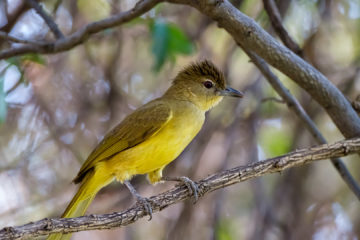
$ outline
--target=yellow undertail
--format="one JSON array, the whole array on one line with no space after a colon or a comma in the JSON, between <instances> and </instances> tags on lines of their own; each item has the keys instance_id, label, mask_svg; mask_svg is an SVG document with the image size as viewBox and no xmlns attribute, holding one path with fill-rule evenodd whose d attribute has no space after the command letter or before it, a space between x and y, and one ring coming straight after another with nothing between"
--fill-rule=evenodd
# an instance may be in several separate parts
<instances>
[{"instance_id":1,"label":"yellow undertail","mask_svg":"<svg viewBox=\"0 0 360 240\"><path fill-rule=\"evenodd\" d=\"M82 181L82 183L78 191L71 201L61 217L64 218L71 218L80 216L84 215L88 207L93 200L98 191L102 188L110 183L113 179L112 175L107 174L101 169L97 168L95 172L94 170L89 171ZM46 240L69 240L72 234L63 234L59 233L57 234L51 234Z\"/></svg>"}]
</instances>

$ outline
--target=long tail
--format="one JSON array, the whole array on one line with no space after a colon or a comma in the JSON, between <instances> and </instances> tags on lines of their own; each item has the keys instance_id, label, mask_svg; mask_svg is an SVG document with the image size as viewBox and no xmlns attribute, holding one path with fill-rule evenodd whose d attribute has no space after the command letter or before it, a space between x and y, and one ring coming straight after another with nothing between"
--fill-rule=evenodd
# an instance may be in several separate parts
<instances>
[{"instance_id":1,"label":"long tail","mask_svg":"<svg viewBox=\"0 0 360 240\"><path fill-rule=\"evenodd\" d=\"M76 217L84 215L88 207L93 200L99 190L103 187L109 184L113 179L112 175L106 174L100 174L104 171L97 171L91 170L93 171L88 172L82 181L82 183L78 191L73 198L66 209L61 217L64 218L69 218ZM51 234L46 240L67 240L71 238L71 234L64 234L59 233L55 234Z\"/></svg>"}]
</instances>

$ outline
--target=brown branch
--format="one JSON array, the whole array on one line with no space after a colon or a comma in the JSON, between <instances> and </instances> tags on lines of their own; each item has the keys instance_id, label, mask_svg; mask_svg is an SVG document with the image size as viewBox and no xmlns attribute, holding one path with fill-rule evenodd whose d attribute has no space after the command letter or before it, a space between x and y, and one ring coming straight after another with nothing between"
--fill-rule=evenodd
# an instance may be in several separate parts
<instances>
[{"instance_id":1,"label":"brown branch","mask_svg":"<svg viewBox=\"0 0 360 240\"><path fill-rule=\"evenodd\" d=\"M169 2L189 5L194 7L217 22L222 27L231 34L235 41L243 48L252 51L293 80L308 92L327 112L344 136L348 138L360 136L360 119L350 104L340 91L322 74L309 64L274 39L253 20L245 15L237 9L226 0L168 0ZM92 23L84 27L67 37L45 45L40 46L36 45L25 45L19 48L9 49L0 52L0 59L2 59L26 53L55 53L68 50L84 42L89 36L105 29L119 25L129 21L141 15L156 5L165 0L140 0L133 9L113 16L104 20Z\"/></svg>"},{"instance_id":2,"label":"brown branch","mask_svg":"<svg viewBox=\"0 0 360 240\"><path fill-rule=\"evenodd\" d=\"M35 0L26 0L28 5L32 7L43 19L50 29L54 34L57 39L65 38L62 32L60 30L55 22L50 15L48 15L40 4Z\"/></svg>"},{"instance_id":3,"label":"brown branch","mask_svg":"<svg viewBox=\"0 0 360 240\"><path fill-rule=\"evenodd\" d=\"M134 19L135 18L140 16L151 9L157 4L164 0L140 0L133 8L129 10L115 15L106 19L94 22L87 25L81 28L72 34L66 37L57 40L53 42L42 45L25 45L20 47L7 49L0 52L0 60L3 59L28 53L56 53L65 51L71 49L87 40L89 36L97 33L109 28L121 25Z\"/></svg>"},{"instance_id":4,"label":"brown branch","mask_svg":"<svg viewBox=\"0 0 360 240\"><path fill-rule=\"evenodd\" d=\"M272 86L287 104L290 110L294 112L305 125L305 126L319 144L326 144L327 142L312 120L305 111L297 100L270 69L264 60L259 57L255 54L244 49L247 54L263 74ZM281 17L275 2L274 0L263 0L264 7L268 14L273 27L285 45L298 55L302 57L302 50L290 36L282 24ZM331 161L333 165L348 186L360 201L360 187L350 173L341 159L337 158L332 158ZM354 104L352 105L356 111Z\"/></svg>"},{"instance_id":5,"label":"brown branch","mask_svg":"<svg viewBox=\"0 0 360 240\"><path fill-rule=\"evenodd\" d=\"M262 103L266 102L271 101L279 103L287 103L282 99L281 99L274 97L265 97L267 98L262 98L261 101Z\"/></svg>"},{"instance_id":6,"label":"brown branch","mask_svg":"<svg viewBox=\"0 0 360 240\"><path fill-rule=\"evenodd\" d=\"M360 119L350 104L340 91L322 74L309 64L285 47L279 43L260 27L256 22L245 15L233 6L226 0L200 0L196 1L188 0L167 0L170 2L190 5L196 8L201 12L218 22L219 26L222 27L229 32L237 43L244 49L252 51L289 77L297 83L309 93L327 112L344 136L348 138L360 136ZM55 53L68 50L82 43L91 35L99 32L105 29L119 25L129 21L141 15L163 0L140 0L133 9L113 16L104 20L92 23L84 27L67 37L45 45L26 45L16 48L4 50L0 52L0 59L2 59L26 53Z\"/></svg>"},{"instance_id":7,"label":"brown branch","mask_svg":"<svg viewBox=\"0 0 360 240\"><path fill-rule=\"evenodd\" d=\"M0 32L0 38L11 42L24 44L39 45L43 45L47 44L45 42L37 41L32 40L24 39L17 37L11 35L5 32L1 31Z\"/></svg>"},{"instance_id":8,"label":"brown branch","mask_svg":"<svg viewBox=\"0 0 360 240\"><path fill-rule=\"evenodd\" d=\"M288 168L304 165L315 161L344 156L356 153L360 151L360 138L340 141L330 145L326 144L310 148L298 150L282 156L269 159L219 172L197 182L199 189L199 196L203 196L208 193L228 186L270 173L281 172ZM69 233L88 230L110 229L131 224L146 215L142 207L135 204L135 205L122 212L117 212L109 214L93 215L85 216L74 218L52 219L44 219L36 222L32 222L25 225L14 227L6 227L0 230L0 239L7 240L32 238L53 233ZM151 197L151 204L154 212L160 211L174 204L191 198L187 189L184 185L181 185L155 196Z\"/></svg>"},{"instance_id":9,"label":"brown branch","mask_svg":"<svg viewBox=\"0 0 360 240\"><path fill-rule=\"evenodd\" d=\"M263 59L268 63L282 72L294 81L316 100L327 112L338 128L346 138L350 138L360 136L360 119L349 102L339 90L321 73L308 63L284 46L278 42L265 31L253 20L234 7L228 0L199 0L195 1L189 0L167 0L173 3L186 4L196 8L202 13L216 21L220 27L224 28L242 48L253 52Z\"/></svg>"},{"instance_id":10,"label":"brown branch","mask_svg":"<svg viewBox=\"0 0 360 240\"><path fill-rule=\"evenodd\" d=\"M1 27L0 30L6 32L10 32L13 27L19 19L29 8L29 6L22 1L22 2L19 3L17 7L13 12L14 13L10 14L8 12L7 20L8 20L7 24ZM6 0L5 2L7 2Z\"/></svg>"},{"instance_id":11,"label":"brown branch","mask_svg":"<svg viewBox=\"0 0 360 240\"><path fill-rule=\"evenodd\" d=\"M275 90L282 98L286 103L289 109L294 112L297 116L303 123L307 129L312 135L319 145L328 143L321 133L317 128L315 124L297 100L270 69L264 60L259 57L255 54L251 52L246 52L254 64L255 64ZM360 187L350 173L341 159L337 158L332 158L331 161L333 165L348 186L360 201Z\"/></svg>"},{"instance_id":12,"label":"brown branch","mask_svg":"<svg viewBox=\"0 0 360 240\"><path fill-rule=\"evenodd\" d=\"M282 21L279 10L278 9L274 0L263 0L263 4L266 11L268 15L272 25L277 34L285 45L290 49L297 54L302 57L303 55L302 50L297 43L293 40L284 27L282 23Z\"/></svg>"}]
</instances>

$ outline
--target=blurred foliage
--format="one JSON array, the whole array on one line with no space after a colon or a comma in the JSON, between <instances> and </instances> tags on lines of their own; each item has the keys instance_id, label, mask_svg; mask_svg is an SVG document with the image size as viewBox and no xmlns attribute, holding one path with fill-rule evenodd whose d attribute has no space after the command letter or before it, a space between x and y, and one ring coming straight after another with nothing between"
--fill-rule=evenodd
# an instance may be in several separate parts
<instances>
[{"instance_id":1,"label":"blurred foliage","mask_svg":"<svg viewBox=\"0 0 360 240\"><path fill-rule=\"evenodd\" d=\"M245 96L241 101L226 99L208 115L204 128L181 156L165 169L166 176L186 176L198 180L220 170L244 165L300 148L316 145L313 138L286 105L277 101L264 101L270 98L280 98L229 35L215 23L195 9L179 5L162 4L121 27L106 30L90 37L88 41L66 52L49 55L30 54L0 61L0 226L21 224L47 217L59 216L77 188L69 183L86 157L107 132L137 107L161 95L167 88L178 71L191 62L206 58L211 60L222 69L232 87L245 91ZM142 221L123 228L74 234L74 239L170 239L174 240L193 239L247 239L251 240L296 239L360 239L360 204L327 160L239 184L207 195L196 204L180 204L157 213L151 222ZM278 6L285 26L291 36L304 48L305 60L313 65L341 90L350 101L356 98L360 91L360 0L277 0ZM43 0L44 5L66 35L79 29L89 23L132 8L138 1L94 0ZM39 16L25 7L16 15L22 0L7 0L9 14L0 19L0 26L11 34L30 39L53 40L53 36ZM343 138L324 110L290 79L274 70L284 84L299 101L327 139L332 142ZM134 202L121 184L114 183L102 191L90 207L89 213L101 213L121 211ZM261 0L233 0L233 4L260 24L269 34L274 34ZM150 186L142 175L132 180L140 193L147 197L168 189L173 184L167 183ZM359 182L360 162L357 155L344 161ZM1 50L18 45L0 41Z\"/></svg>"},{"instance_id":2,"label":"blurred foliage","mask_svg":"<svg viewBox=\"0 0 360 240\"><path fill-rule=\"evenodd\" d=\"M17 66L18 68L22 68L20 67L27 62L32 62L44 65L46 64L46 60L45 59L42 55L33 53L29 53L31 54L25 54L21 56L12 57L7 59L6 61L10 64Z\"/></svg>"},{"instance_id":3,"label":"blurred foliage","mask_svg":"<svg viewBox=\"0 0 360 240\"><path fill-rule=\"evenodd\" d=\"M86 0L77 0L77 5L80 12L87 20L92 21L97 21L109 16L111 9L111 7L108 0L90 0L92 1Z\"/></svg>"},{"instance_id":4,"label":"blurred foliage","mask_svg":"<svg viewBox=\"0 0 360 240\"><path fill-rule=\"evenodd\" d=\"M11 66L13 66L17 67L18 70L21 75L19 82L23 82L24 78L24 67L25 67L27 63L31 62L43 65L47 64L45 59L42 55L33 53L29 53L31 54L25 54L21 56L12 57L7 59L6 60L6 61L8 64L5 69L4 72L5 73L7 69Z\"/></svg>"},{"instance_id":5,"label":"blurred foliage","mask_svg":"<svg viewBox=\"0 0 360 240\"><path fill-rule=\"evenodd\" d=\"M231 240L235 238L231 232L231 224L226 221L222 221L217 225L215 230L216 238L216 239L221 240Z\"/></svg>"},{"instance_id":6,"label":"blurred foliage","mask_svg":"<svg viewBox=\"0 0 360 240\"><path fill-rule=\"evenodd\" d=\"M277 122L272 124L264 125L264 126L258 133L258 140L262 149L263 149L265 153L267 158L278 156L282 155L291 151L292 145L292 139L291 132L287 131L287 130L280 127L281 123ZM279 120L275 120L273 121L277 121Z\"/></svg>"},{"instance_id":7,"label":"blurred foliage","mask_svg":"<svg viewBox=\"0 0 360 240\"><path fill-rule=\"evenodd\" d=\"M150 28L152 40L152 52L155 58L154 70L158 72L166 61L175 61L176 55L180 54L189 55L194 52L194 45L190 41L183 31L177 26L175 24L166 22L163 18L158 18L153 21L151 21Z\"/></svg>"}]
</instances>

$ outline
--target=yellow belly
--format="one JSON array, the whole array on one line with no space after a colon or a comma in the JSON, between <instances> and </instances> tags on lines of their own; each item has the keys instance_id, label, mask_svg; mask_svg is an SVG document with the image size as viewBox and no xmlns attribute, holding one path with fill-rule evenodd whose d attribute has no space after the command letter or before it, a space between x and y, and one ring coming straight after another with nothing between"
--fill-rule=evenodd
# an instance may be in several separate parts
<instances>
[{"instance_id":1,"label":"yellow belly","mask_svg":"<svg viewBox=\"0 0 360 240\"><path fill-rule=\"evenodd\" d=\"M188 115L184 113L184 115L169 122L166 126L153 136L142 143L124 151L117 155L107 162L107 168L111 170L118 181L122 182L129 179L134 175L139 174L145 174L156 170L165 166L179 156L180 154L196 135L202 127L204 119L204 115L196 116L189 115L185 122L180 120Z\"/></svg>"}]
</instances>

